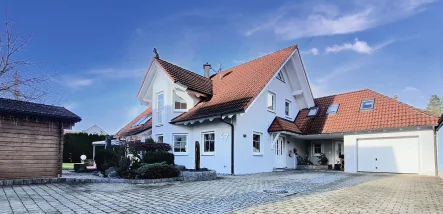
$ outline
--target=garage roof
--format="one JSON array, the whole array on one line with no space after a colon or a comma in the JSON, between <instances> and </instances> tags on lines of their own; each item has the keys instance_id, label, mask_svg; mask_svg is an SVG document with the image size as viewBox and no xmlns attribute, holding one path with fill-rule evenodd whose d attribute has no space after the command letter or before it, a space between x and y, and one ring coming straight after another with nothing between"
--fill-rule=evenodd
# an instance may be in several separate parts
<instances>
[{"instance_id":1,"label":"garage roof","mask_svg":"<svg viewBox=\"0 0 443 214\"><path fill-rule=\"evenodd\" d=\"M368 130L374 130L394 128L412 127L417 126L437 126L439 118L433 114L398 101L394 99L369 89L356 91L318 98L314 99L316 106L320 108L315 116L308 116L309 109L304 109L300 111L295 120L291 125L295 127L285 128L285 131L290 131L298 128L302 134L316 134L337 133ZM362 109L362 101L374 99L373 109ZM334 114L327 114L328 106L339 104L338 111ZM279 121L275 119L272 125L271 123L270 129L275 126L275 123ZM286 123L284 127L289 127Z\"/></svg>"}]
</instances>

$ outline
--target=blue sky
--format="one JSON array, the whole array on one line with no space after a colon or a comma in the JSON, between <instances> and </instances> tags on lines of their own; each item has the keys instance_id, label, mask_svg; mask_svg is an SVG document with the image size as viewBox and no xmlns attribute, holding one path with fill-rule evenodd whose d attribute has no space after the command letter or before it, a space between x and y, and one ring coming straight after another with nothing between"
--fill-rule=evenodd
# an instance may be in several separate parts
<instances>
[{"instance_id":1,"label":"blue sky","mask_svg":"<svg viewBox=\"0 0 443 214\"><path fill-rule=\"evenodd\" d=\"M95 123L110 133L116 132L145 108L138 103L135 96L151 58L153 48L157 47L161 58L201 74L203 63L207 62L227 68L294 44L299 45L313 92L316 97L366 88L372 89L389 96L398 95L399 100L424 109L431 94L443 95L443 69L442 38L443 2L434 0L346 1L181 1L30 1L0 0L1 12L7 14L9 19L14 21L14 29L22 35L32 34L32 40L19 56L39 63L28 69L37 74L50 74L52 78L48 85L53 93L42 101L49 104L63 105L82 117L83 121L74 126L74 130L84 130ZM2 23L6 16L0 16Z\"/></svg>"}]
</instances>

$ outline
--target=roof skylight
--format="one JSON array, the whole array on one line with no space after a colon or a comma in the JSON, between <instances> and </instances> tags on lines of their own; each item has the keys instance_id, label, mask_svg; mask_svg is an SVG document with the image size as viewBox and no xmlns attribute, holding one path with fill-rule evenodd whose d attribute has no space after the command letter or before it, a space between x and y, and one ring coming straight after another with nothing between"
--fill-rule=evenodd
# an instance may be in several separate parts
<instances>
[{"instance_id":1,"label":"roof skylight","mask_svg":"<svg viewBox=\"0 0 443 214\"><path fill-rule=\"evenodd\" d=\"M310 117L317 115L319 108L320 107L313 107L315 108L311 108L309 111L307 116Z\"/></svg>"},{"instance_id":2,"label":"roof skylight","mask_svg":"<svg viewBox=\"0 0 443 214\"><path fill-rule=\"evenodd\" d=\"M364 100L361 102L361 106L360 110L372 110L374 107L374 99L366 99L368 100Z\"/></svg>"},{"instance_id":3,"label":"roof skylight","mask_svg":"<svg viewBox=\"0 0 443 214\"><path fill-rule=\"evenodd\" d=\"M141 125L144 125L150 118L151 120L151 115L149 115L141 118L136 122L131 126L134 127Z\"/></svg>"},{"instance_id":4,"label":"roof skylight","mask_svg":"<svg viewBox=\"0 0 443 214\"><path fill-rule=\"evenodd\" d=\"M334 114L336 114L338 110L339 106L339 104L333 104L329 106L327 110L327 115Z\"/></svg>"}]
</instances>

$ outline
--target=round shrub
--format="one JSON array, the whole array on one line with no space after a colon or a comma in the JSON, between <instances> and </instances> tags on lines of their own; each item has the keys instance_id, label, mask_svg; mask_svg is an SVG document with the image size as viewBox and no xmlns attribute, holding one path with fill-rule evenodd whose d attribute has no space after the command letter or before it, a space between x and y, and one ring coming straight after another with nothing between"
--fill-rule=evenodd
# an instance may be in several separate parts
<instances>
[{"instance_id":1,"label":"round shrub","mask_svg":"<svg viewBox=\"0 0 443 214\"><path fill-rule=\"evenodd\" d=\"M165 163L173 165L174 163L174 155L171 153L165 151L159 152L154 152L150 151L152 152L147 152L144 154L142 162L145 163L149 164L156 163L160 163L165 162Z\"/></svg>"},{"instance_id":2,"label":"round shrub","mask_svg":"<svg viewBox=\"0 0 443 214\"><path fill-rule=\"evenodd\" d=\"M137 178L148 179L156 179L165 178L178 177L180 172L179 171L179 170L172 165L169 165L165 163L155 163L151 164L145 164L140 167L137 170L136 168Z\"/></svg>"}]
</instances>

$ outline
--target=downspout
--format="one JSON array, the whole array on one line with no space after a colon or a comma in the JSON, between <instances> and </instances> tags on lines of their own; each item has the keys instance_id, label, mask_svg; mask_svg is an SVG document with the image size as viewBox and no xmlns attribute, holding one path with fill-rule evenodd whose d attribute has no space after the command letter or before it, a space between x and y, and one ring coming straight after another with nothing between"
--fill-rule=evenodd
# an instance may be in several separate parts
<instances>
[{"instance_id":1,"label":"downspout","mask_svg":"<svg viewBox=\"0 0 443 214\"><path fill-rule=\"evenodd\" d=\"M433 127L434 137L434 155L435 171L435 175L438 176L439 176L438 159L438 144L437 139L438 141L437 132L437 127Z\"/></svg>"},{"instance_id":2,"label":"downspout","mask_svg":"<svg viewBox=\"0 0 443 214\"><path fill-rule=\"evenodd\" d=\"M231 174L234 175L234 126L232 122L233 119L231 117L231 122L226 121L223 119L223 115L220 115L222 119L220 120L223 122L231 126Z\"/></svg>"}]
</instances>

